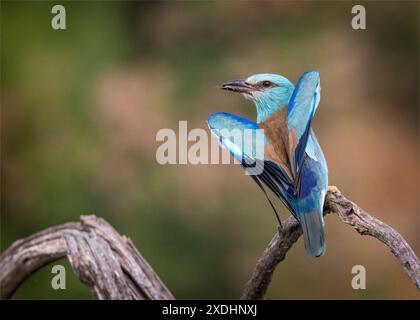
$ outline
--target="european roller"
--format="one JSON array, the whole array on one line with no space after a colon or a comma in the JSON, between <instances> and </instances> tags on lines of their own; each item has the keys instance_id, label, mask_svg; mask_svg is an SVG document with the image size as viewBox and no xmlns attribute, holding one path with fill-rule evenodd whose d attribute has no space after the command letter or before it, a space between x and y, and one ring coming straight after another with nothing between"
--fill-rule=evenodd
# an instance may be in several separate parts
<instances>
[{"instance_id":1,"label":"european roller","mask_svg":"<svg viewBox=\"0 0 420 320\"><path fill-rule=\"evenodd\" d=\"M223 112L214 113L208 117L207 122L211 131L217 138L221 146L227 148L245 169L249 168L251 163L262 168L261 173L250 176L264 193L277 215L276 211L265 190L264 186L272 191L299 222L303 230L305 247L308 254L315 257L321 256L325 251L323 211L324 201L328 185L328 174L327 165L321 148L311 127L312 121L320 100L320 79L318 71L306 71L300 78L295 87L289 80L282 76L274 74L256 74L242 80L229 81L221 85L222 89L240 93L255 104L257 115L256 122L231 114ZM240 143L236 142L226 132L233 129L248 130L263 133L264 137L262 154L257 154L250 145L255 146L254 135L244 135L244 139Z\"/></svg>"}]
</instances>

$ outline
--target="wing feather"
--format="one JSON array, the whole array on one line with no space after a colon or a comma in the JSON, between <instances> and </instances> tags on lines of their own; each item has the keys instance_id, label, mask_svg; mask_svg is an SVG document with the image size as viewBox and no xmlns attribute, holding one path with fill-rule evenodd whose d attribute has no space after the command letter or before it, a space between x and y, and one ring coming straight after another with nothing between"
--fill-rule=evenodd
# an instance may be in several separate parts
<instances>
[{"instance_id":1,"label":"wing feather","mask_svg":"<svg viewBox=\"0 0 420 320\"><path fill-rule=\"evenodd\" d=\"M300 78L291 97L288 107L287 124L291 138L289 140L291 144L289 147L292 155L293 168L298 176L301 169L308 140L311 130L311 123L320 100L320 79L318 71L306 71Z\"/></svg>"},{"instance_id":2,"label":"wing feather","mask_svg":"<svg viewBox=\"0 0 420 320\"><path fill-rule=\"evenodd\" d=\"M264 158L264 153L261 154L253 150L256 142L243 136L242 143L237 143L228 132L231 130L238 130L243 133L246 128L256 133L261 130L256 123L244 118L232 114L221 112L210 115L207 122L212 134L216 136L221 146L227 149L236 159L240 161L242 167L246 169L251 167L256 168L259 174L250 176L262 190L273 209L277 213L263 186L267 186L284 204L288 210L294 214L291 198L291 193L293 189L293 185L288 174L277 164ZM252 144L251 148L248 144Z\"/></svg>"}]
</instances>

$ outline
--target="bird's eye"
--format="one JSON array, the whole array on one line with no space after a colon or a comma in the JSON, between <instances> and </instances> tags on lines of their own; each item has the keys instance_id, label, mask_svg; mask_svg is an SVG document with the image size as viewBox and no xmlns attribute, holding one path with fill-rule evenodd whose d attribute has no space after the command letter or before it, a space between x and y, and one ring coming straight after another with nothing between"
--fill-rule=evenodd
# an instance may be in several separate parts
<instances>
[{"instance_id":1,"label":"bird's eye","mask_svg":"<svg viewBox=\"0 0 420 320\"><path fill-rule=\"evenodd\" d=\"M271 86L271 82L269 81L265 81L262 83L265 88L266 86L266 88Z\"/></svg>"}]
</instances>

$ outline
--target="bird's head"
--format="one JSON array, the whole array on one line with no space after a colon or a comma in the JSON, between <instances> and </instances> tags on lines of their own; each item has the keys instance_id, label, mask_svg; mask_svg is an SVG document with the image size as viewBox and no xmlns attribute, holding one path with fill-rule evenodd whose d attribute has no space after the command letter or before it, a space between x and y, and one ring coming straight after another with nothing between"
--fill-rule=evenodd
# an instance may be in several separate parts
<instances>
[{"instance_id":1,"label":"bird's head","mask_svg":"<svg viewBox=\"0 0 420 320\"><path fill-rule=\"evenodd\" d=\"M228 81L221 85L221 89L241 93L245 98L250 99L255 103L257 112L257 122L261 122L274 112L288 104L293 92L294 88L293 84L286 78L282 76L274 74L255 74L245 79Z\"/></svg>"}]
</instances>

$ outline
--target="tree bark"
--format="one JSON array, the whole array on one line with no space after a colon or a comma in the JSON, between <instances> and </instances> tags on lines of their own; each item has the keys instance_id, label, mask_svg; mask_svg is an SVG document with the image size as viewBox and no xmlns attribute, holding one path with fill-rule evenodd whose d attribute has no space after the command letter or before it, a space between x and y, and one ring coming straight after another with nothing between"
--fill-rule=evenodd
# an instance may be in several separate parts
<instances>
[{"instance_id":1,"label":"tree bark","mask_svg":"<svg viewBox=\"0 0 420 320\"><path fill-rule=\"evenodd\" d=\"M34 272L47 264L62 258L67 257L75 273L82 283L88 286L95 299L175 299L150 266L137 250L129 238L121 235L109 224L104 220L95 216L82 216L80 222L73 222L49 228L26 238L17 241L0 256L0 299L10 298L21 283Z\"/></svg>"},{"instance_id":2,"label":"tree bark","mask_svg":"<svg viewBox=\"0 0 420 320\"><path fill-rule=\"evenodd\" d=\"M75 273L82 283L88 286L95 299L174 299L174 297L134 246L130 239L120 235L113 227L104 220L95 216L82 216L80 222L72 222L49 228L12 244L0 257L0 299L10 298L21 283L35 271L51 262L67 257ZM414 285L420 292L420 262L414 252L401 235L391 227L371 216L351 201L345 198L336 187L330 187L325 199L324 214L336 213L344 223L353 227L359 234L372 236L388 246ZM292 216L283 222L283 228L276 233L258 261L251 277L245 287L241 299L263 299L277 265L285 259L287 253L302 234L298 221Z\"/></svg>"},{"instance_id":3,"label":"tree bark","mask_svg":"<svg viewBox=\"0 0 420 320\"><path fill-rule=\"evenodd\" d=\"M325 200L324 211L324 216L331 213L335 213L344 223L353 227L359 234L372 236L388 246L416 288L420 291L420 264L419 260L414 252L403 237L395 230L391 227L370 215L351 201L345 198L336 187L330 186ZM270 282L275 269L279 263L285 259L287 253L302 234L302 230L297 220L291 215L283 224L283 229L276 233L259 259L253 272L243 291L241 298L245 300L252 299L263 299Z\"/></svg>"}]
</instances>

